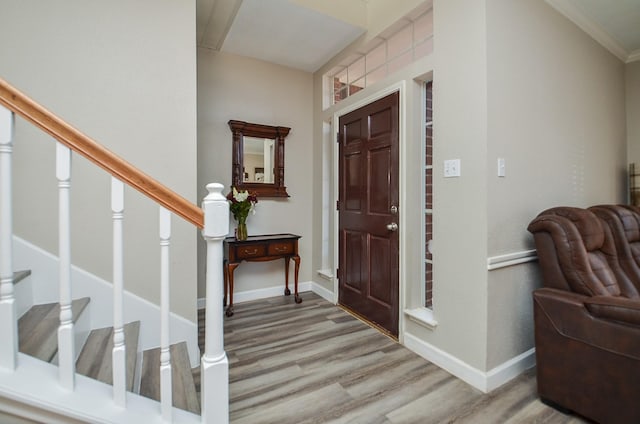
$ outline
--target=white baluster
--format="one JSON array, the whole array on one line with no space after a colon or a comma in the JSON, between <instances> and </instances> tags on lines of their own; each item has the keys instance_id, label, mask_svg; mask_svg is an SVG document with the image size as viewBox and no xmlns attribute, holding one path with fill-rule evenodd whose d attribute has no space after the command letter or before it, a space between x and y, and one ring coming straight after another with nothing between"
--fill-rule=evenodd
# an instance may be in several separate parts
<instances>
[{"instance_id":1,"label":"white baluster","mask_svg":"<svg viewBox=\"0 0 640 424\"><path fill-rule=\"evenodd\" d=\"M161 412L164 421L170 422L172 419L172 375L170 357L169 316L170 281L169 276L169 252L171 232L171 213L166 209L161 206L159 215L160 227L161 265L161 340L160 371L161 397Z\"/></svg>"},{"instance_id":2,"label":"white baluster","mask_svg":"<svg viewBox=\"0 0 640 424\"><path fill-rule=\"evenodd\" d=\"M57 142L56 159L56 175L58 180L59 196L59 279L60 301L60 325L58 331L58 351L59 373L61 385L66 389L73 390L75 385L75 358L73 313L71 307L72 300L71 291L70 205L71 153L69 148Z\"/></svg>"},{"instance_id":3,"label":"white baluster","mask_svg":"<svg viewBox=\"0 0 640 424\"><path fill-rule=\"evenodd\" d=\"M201 390L202 422L206 423L227 424L229 419L228 360L224 349L223 326L223 306L221 301L223 297L223 241L228 232L229 212L229 205L221 190L225 187L221 184L213 183L207 185L208 194L203 201L204 219L203 236L207 243L206 268L206 284L205 351L201 363Z\"/></svg>"},{"instance_id":4,"label":"white baluster","mask_svg":"<svg viewBox=\"0 0 640 424\"><path fill-rule=\"evenodd\" d=\"M18 337L17 332L17 322L13 282L12 245L12 164L11 158L14 122L14 114L0 105L0 322L2 323L0 333L0 366L9 369L15 369L17 362Z\"/></svg>"},{"instance_id":5,"label":"white baluster","mask_svg":"<svg viewBox=\"0 0 640 424\"><path fill-rule=\"evenodd\" d=\"M124 184L117 179L112 177L111 184L111 202L113 225L113 294L114 298L113 307L113 314L114 326L112 360L113 376L113 390L114 400L117 406L126 407L126 349L124 332L123 303L124 266L123 265L124 259L123 238Z\"/></svg>"}]
</instances>

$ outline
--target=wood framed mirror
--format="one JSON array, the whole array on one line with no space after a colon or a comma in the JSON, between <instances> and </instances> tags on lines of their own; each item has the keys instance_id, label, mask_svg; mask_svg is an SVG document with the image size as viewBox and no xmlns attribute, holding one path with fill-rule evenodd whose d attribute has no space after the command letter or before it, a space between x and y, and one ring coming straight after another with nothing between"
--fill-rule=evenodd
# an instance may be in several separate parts
<instances>
[{"instance_id":1,"label":"wood framed mirror","mask_svg":"<svg viewBox=\"0 0 640 424\"><path fill-rule=\"evenodd\" d=\"M286 127L257 124L234 120L230 120L228 124L232 132L233 147L232 152L232 185L239 190L246 190L256 193L258 197L289 197L284 184L284 141L291 128Z\"/></svg>"}]
</instances>

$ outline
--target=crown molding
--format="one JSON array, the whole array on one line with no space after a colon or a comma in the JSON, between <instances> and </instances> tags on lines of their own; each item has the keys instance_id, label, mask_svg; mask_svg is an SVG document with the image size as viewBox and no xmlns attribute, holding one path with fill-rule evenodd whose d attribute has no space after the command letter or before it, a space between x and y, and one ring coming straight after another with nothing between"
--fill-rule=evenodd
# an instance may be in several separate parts
<instances>
[{"instance_id":1,"label":"crown molding","mask_svg":"<svg viewBox=\"0 0 640 424\"><path fill-rule=\"evenodd\" d=\"M627 58L626 63L632 63L630 62L640 61L640 50L635 50L629 54Z\"/></svg>"},{"instance_id":2,"label":"crown molding","mask_svg":"<svg viewBox=\"0 0 640 424\"><path fill-rule=\"evenodd\" d=\"M629 64L631 56L640 54L640 52L634 52L630 54L596 22L586 16L568 0L544 0L560 13L575 24L599 43L622 61ZM634 59L638 60L639 58Z\"/></svg>"}]
</instances>

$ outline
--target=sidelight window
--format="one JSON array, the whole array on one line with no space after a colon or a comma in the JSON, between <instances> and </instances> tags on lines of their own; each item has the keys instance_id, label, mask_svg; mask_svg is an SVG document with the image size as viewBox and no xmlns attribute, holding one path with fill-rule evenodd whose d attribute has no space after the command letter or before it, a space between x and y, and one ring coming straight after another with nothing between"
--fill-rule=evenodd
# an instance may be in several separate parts
<instances>
[{"instance_id":1,"label":"sidelight window","mask_svg":"<svg viewBox=\"0 0 640 424\"><path fill-rule=\"evenodd\" d=\"M431 308L433 304L433 255L431 251L431 244L433 236L433 124L432 93L432 81L425 83L425 125L424 150L425 154L424 163L424 193L425 197L424 212L425 218L424 231L425 235L424 258L425 270L424 279L425 307Z\"/></svg>"}]
</instances>

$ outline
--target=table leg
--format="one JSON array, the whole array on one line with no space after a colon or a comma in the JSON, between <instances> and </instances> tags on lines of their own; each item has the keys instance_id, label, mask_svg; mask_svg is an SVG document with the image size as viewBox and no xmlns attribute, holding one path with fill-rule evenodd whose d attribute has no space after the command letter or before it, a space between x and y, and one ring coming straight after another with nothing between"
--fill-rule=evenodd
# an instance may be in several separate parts
<instances>
[{"instance_id":1,"label":"table leg","mask_svg":"<svg viewBox=\"0 0 640 424\"><path fill-rule=\"evenodd\" d=\"M286 256L288 257L284 257L285 265L285 288L284 295L288 297L291 293L291 292L288 286L289 274L289 263L290 257Z\"/></svg>"},{"instance_id":2,"label":"table leg","mask_svg":"<svg viewBox=\"0 0 640 424\"><path fill-rule=\"evenodd\" d=\"M228 278L229 290L229 304L226 309L225 313L227 317L231 317L234 313L233 308L233 304L234 282L234 270L238 267L239 263L231 263L227 265Z\"/></svg>"},{"instance_id":3,"label":"table leg","mask_svg":"<svg viewBox=\"0 0 640 424\"><path fill-rule=\"evenodd\" d=\"M295 301L297 303L301 303L303 299L299 296L298 291L298 279L299 271L300 259L299 255L294 255L293 259L295 263L294 277L295 279L294 283Z\"/></svg>"}]
</instances>

